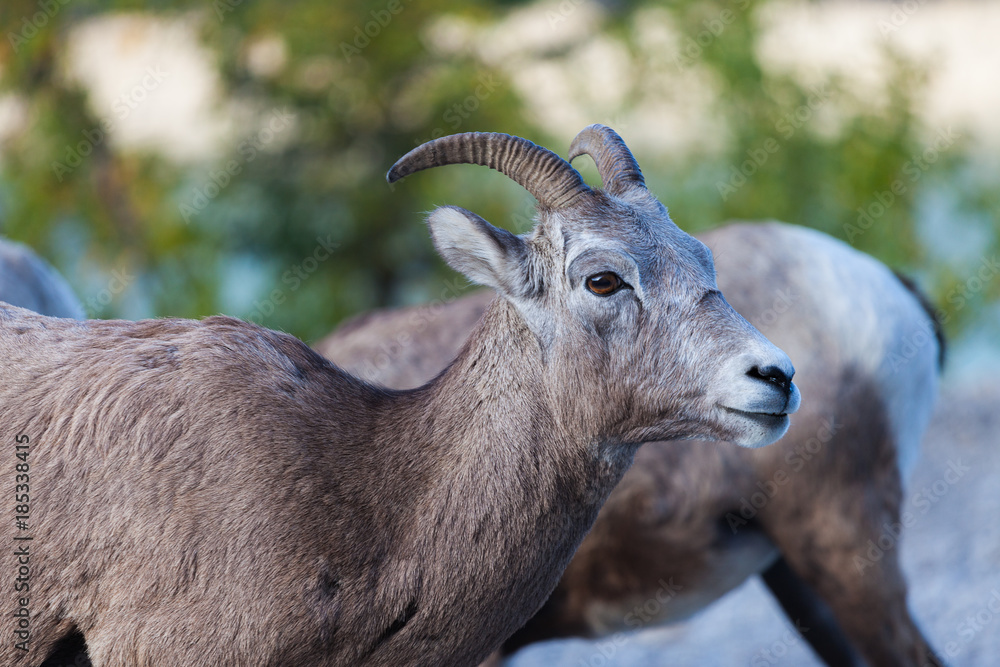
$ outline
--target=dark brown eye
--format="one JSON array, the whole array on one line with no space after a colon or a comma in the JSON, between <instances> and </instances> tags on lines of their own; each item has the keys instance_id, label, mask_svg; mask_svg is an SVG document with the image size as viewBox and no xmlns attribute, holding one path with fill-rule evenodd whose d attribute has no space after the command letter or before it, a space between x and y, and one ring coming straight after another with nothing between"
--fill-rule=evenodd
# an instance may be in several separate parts
<instances>
[{"instance_id":1,"label":"dark brown eye","mask_svg":"<svg viewBox=\"0 0 1000 667\"><path fill-rule=\"evenodd\" d=\"M616 274L611 272L605 272L587 278L586 283L587 289L593 293L600 296L607 296L612 294L626 285L622 279Z\"/></svg>"}]
</instances>

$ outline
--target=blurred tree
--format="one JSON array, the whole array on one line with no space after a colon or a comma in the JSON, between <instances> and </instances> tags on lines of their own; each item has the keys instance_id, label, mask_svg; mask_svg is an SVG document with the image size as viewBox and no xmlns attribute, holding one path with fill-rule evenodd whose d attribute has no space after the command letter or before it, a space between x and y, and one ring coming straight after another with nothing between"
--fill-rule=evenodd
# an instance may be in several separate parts
<instances>
[{"instance_id":1,"label":"blurred tree","mask_svg":"<svg viewBox=\"0 0 1000 667\"><path fill-rule=\"evenodd\" d=\"M382 177L392 161L426 139L459 131L489 129L545 139L504 73L472 54L445 56L427 44L430 24L446 14L485 25L510 11L506 1L469 5L449 0L377 0L353 3L216 0L212 3L73 0L6 0L0 10L0 86L25 106L26 129L7 138L0 152L0 230L39 249L73 279L93 316L203 316L224 310L309 339L321 335L343 317L370 307L453 297L463 288L435 257L422 224L422 212L446 201L468 205L495 222L523 231L526 197L517 187L478 169L435 170L389 190ZM836 79L810 90L787 76L769 72L757 58L761 4L742 0L678 0L665 7L681 35L696 37L707 29L725 30L702 45L695 40L696 55L681 53L725 91L715 110L731 134L722 155L656 156L643 163L679 222L692 231L732 218L778 218L809 225L838 236L904 270L927 264L927 250L917 231L922 191L934 183L945 184L964 168L960 151L951 151L912 180L913 159L924 151L913 109L923 85L923 70L890 54L891 83L879 103L859 98ZM231 119L242 131L215 161L195 167L172 162L153 152L120 151L94 133L103 131L79 86L63 76L67 31L84 20L110 12L139 10L172 17L193 14L221 72L226 98L249 112ZM637 12L658 3L604 3L602 31L630 47L636 70L660 66L628 30ZM946 295L969 276L945 268L925 273L957 331L975 309L954 307ZM960 209L986 216L993 231L987 242L997 248L996 204L974 180L956 194ZM845 120L835 129L815 120L832 109ZM974 294L980 303L1000 293L1000 280ZM637 84L632 104L648 93ZM894 194L893 183L902 179L906 188ZM883 193L893 193L892 206L882 203Z\"/></svg>"},{"instance_id":2,"label":"blurred tree","mask_svg":"<svg viewBox=\"0 0 1000 667\"><path fill-rule=\"evenodd\" d=\"M954 335L973 320L979 308L1000 296L1000 280L990 282L963 300L953 296L968 292L964 284L969 278L940 263L920 233L920 217L926 198L946 191L965 216L955 229L957 233L984 232L984 259L1000 251L1000 210L989 182L971 177L967 141L943 131L933 132L921 125L914 112L925 91L929 65L910 61L885 46L885 89L863 96L836 76L806 87L787 74L770 71L760 63L760 30L768 3L754 0L676 0L667 6L681 35L673 67L703 67L723 94L716 99L715 112L732 135L720 157L700 155L690 159L656 162L651 169L667 187L663 195L688 229L711 227L724 220L778 219L806 225L838 237L905 273L916 274L931 293L949 332ZM633 42L633 59L641 65L651 61ZM964 266L964 272L980 268Z\"/></svg>"}]
</instances>

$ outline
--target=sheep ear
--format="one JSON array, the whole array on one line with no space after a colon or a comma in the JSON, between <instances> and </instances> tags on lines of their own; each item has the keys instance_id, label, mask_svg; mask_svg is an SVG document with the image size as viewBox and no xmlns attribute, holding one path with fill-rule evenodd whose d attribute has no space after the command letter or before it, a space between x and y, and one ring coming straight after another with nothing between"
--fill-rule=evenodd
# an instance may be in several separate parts
<instances>
[{"instance_id":1,"label":"sheep ear","mask_svg":"<svg viewBox=\"0 0 1000 667\"><path fill-rule=\"evenodd\" d=\"M438 252L452 268L462 273L473 282L491 287L508 296L524 296L532 283L529 277L530 265L528 260L529 248L523 239L503 229L497 228L476 214L458 207L448 206L436 209L427 219L434 245Z\"/></svg>"}]
</instances>

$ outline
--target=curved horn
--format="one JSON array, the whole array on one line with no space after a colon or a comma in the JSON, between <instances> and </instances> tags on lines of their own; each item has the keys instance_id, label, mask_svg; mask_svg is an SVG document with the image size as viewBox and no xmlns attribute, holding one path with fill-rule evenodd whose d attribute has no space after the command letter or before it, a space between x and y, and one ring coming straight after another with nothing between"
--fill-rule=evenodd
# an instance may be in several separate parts
<instances>
[{"instance_id":1,"label":"curved horn","mask_svg":"<svg viewBox=\"0 0 1000 667\"><path fill-rule=\"evenodd\" d=\"M583 129L572 142L569 152L570 161L583 154L589 154L596 163L605 189L614 194L620 194L628 187L634 185L645 187L644 179L640 169L632 154L620 136L612 129L604 125L594 124Z\"/></svg>"},{"instance_id":2,"label":"curved horn","mask_svg":"<svg viewBox=\"0 0 1000 667\"><path fill-rule=\"evenodd\" d=\"M412 150L397 161L387 174L389 184L420 170L450 164L478 164L498 171L518 183L536 198L543 207L559 209L572 205L581 197L592 193L579 173L566 161L554 153L525 139L501 133L468 132L439 138L423 144Z\"/></svg>"}]
</instances>

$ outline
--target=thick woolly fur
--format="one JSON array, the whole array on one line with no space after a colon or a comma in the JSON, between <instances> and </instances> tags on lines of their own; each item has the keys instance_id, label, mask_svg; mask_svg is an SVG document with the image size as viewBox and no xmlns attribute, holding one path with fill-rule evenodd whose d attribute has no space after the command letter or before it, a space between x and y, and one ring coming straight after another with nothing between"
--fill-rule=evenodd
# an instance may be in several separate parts
<instances>
[{"instance_id":1,"label":"thick woolly fur","mask_svg":"<svg viewBox=\"0 0 1000 667\"><path fill-rule=\"evenodd\" d=\"M869 664L918 666L937 663L909 612L896 548L871 557L871 545L898 541L902 487L931 412L937 384L939 347L932 321L916 297L882 264L822 234L799 227L772 223L731 225L700 236L715 254L719 286L732 305L795 360L804 409L792 418L791 431L776 445L753 451L723 443L696 441L655 442L639 448L634 465L609 499L544 609L505 645L508 651L533 641L568 635L590 636L684 618L760 572L793 617L811 628L806 637L832 665L861 657ZM443 367L461 344L460 329L468 330L493 297L479 292L443 306L370 314L320 343L317 348L344 366L391 386L416 386ZM817 596L833 611L834 628L822 627L828 613L798 602ZM650 340L636 340L637 349L651 344Z\"/></svg>"},{"instance_id":2,"label":"thick woolly fur","mask_svg":"<svg viewBox=\"0 0 1000 667\"><path fill-rule=\"evenodd\" d=\"M292 337L232 319L79 322L44 317L0 304L0 430L5 443L30 438L31 650L25 654L6 641L0 650L3 665L38 665L61 640L82 634L94 666L105 667L292 665L473 665L484 658L541 607L641 441L656 438L724 437L753 447L779 438L798 402L797 389L746 375L753 368L782 369L786 381L793 371L787 357L733 311L718 294L709 252L671 223L664 210L644 189L621 199L597 193L571 209L541 212L539 226L528 238L504 234L456 208L429 220L438 249L452 264L500 291L452 365L425 387L405 392L382 389L349 376ZM618 271L631 286L605 298L585 291L585 277L604 271ZM14 481L16 458L4 456L0 477ZM4 550L3 572L15 571L11 549Z\"/></svg>"},{"instance_id":3,"label":"thick woolly fur","mask_svg":"<svg viewBox=\"0 0 1000 667\"><path fill-rule=\"evenodd\" d=\"M506 617L526 619L541 602L602 500L625 467L602 468L569 433L562 442L550 443L551 419L538 396L501 389L530 385L531 363L518 364L528 340L503 307L491 314L499 334L432 388L405 395L386 392L352 379L293 338L227 318L190 321L76 322L43 318L13 307L2 307L4 378L0 423L9 442L22 433L31 438L33 648L26 656L4 643L5 664L38 664L54 641L73 628L83 633L95 665L421 664L474 662L513 629ZM13 465L4 460L4 474L13 479ZM446 399L459 391L470 403ZM505 372L498 386L489 376Z\"/></svg>"}]
</instances>

